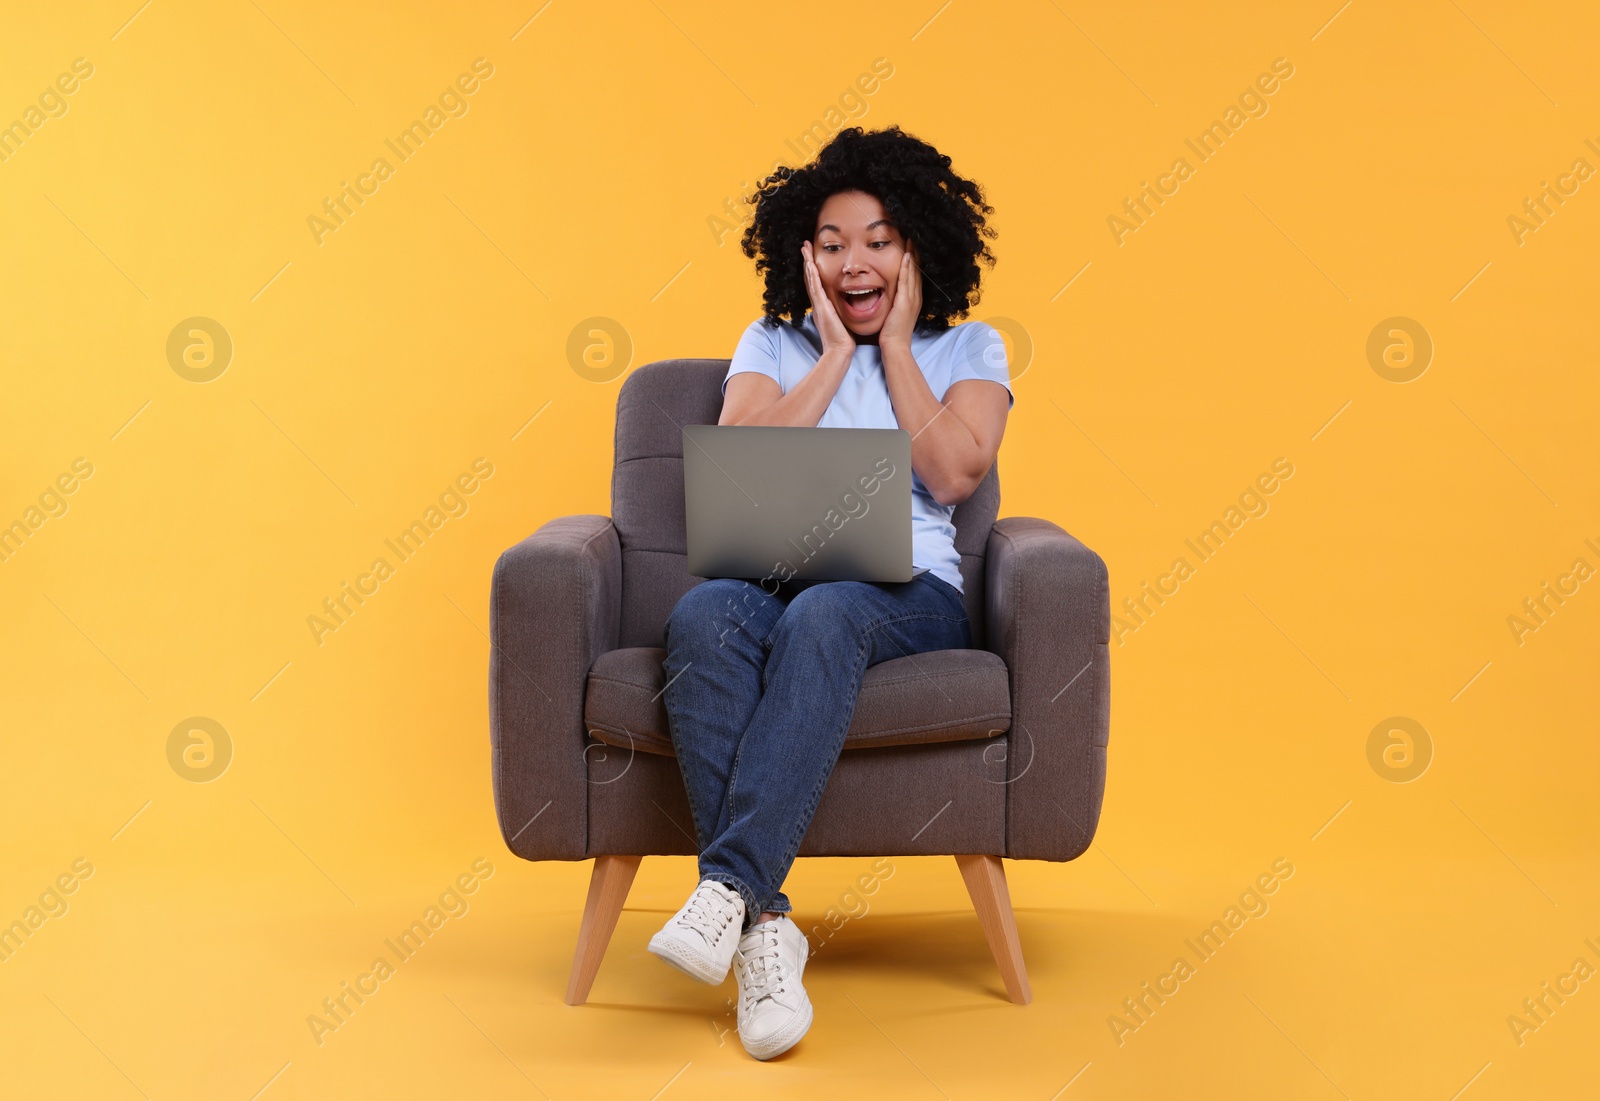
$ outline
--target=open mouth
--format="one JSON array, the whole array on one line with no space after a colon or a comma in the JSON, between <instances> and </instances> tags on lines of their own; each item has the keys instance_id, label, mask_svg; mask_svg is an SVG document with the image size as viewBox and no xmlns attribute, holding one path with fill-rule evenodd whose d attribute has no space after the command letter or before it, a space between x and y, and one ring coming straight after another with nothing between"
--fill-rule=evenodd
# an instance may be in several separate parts
<instances>
[{"instance_id":1,"label":"open mouth","mask_svg":"<svg viewBox=\"0 0 1600 1101\"><path fill-rule=\"evenodd\" d=\"M858 292L852 291L841 291L840 296L845 306L847 314L852 320L862 321L871 319L878 311L883 294L883 288L874 288Z\"/></svg>"}]
</instances>

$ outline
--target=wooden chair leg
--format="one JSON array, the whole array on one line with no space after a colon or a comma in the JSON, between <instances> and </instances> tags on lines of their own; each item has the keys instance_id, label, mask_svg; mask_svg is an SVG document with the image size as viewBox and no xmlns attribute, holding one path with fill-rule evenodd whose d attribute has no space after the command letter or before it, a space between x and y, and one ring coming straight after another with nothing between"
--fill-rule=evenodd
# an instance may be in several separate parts
<instances>
[{"instance_id":1,"label":"wooden chair leg","mask_svg":"<svg viewBox=\"0 0 1600 1101\"><path fill-rule=\"evenodd\" d=\"M637 855L600 855L595 860L565 1000L568 1005L581 1005L586 1001L642 858Z\"/></svg>"},{"instance_id":2,"label":"wooden chair leg","mask_svg":"<svg viewBox=\"0 0 1600 1101\"><path fill-rule=\"evenodd\" d=\"M1011 1000L1019 1005L1031 1002L1031 993L1002 862L998 856L958 854L955 858L975 907L981 925Z\"/></svg>"}]
</instances>

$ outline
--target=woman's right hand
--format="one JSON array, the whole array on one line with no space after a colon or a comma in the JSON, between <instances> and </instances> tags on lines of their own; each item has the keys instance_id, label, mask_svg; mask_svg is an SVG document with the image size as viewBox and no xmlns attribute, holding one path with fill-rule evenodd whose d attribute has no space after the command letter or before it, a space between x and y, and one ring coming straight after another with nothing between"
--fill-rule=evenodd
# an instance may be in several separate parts
<instances>
[{"instance_id":1,"label":"woman's right hand","mask_svg":"<svg viewBox=\"0 0 1600 1101\"><path fill-rule=\"evenodd\" d=\"M853 357L857 343L854 336L841 319L823 285L819 270L814 260L810 241L803 241L801 247L805 282L814 320L823 343L823 353L835 352L841 353L846 361Z\"/></svg>"}]
</instances>

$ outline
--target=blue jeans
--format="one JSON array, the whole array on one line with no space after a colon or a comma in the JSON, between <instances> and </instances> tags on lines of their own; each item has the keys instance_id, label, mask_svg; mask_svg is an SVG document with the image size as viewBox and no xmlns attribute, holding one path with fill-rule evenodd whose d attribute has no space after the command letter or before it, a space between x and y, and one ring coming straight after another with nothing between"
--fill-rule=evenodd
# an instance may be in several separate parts
<instances>
[{"instance_id":1,"label":"blue jeans","mask_svg":"<svg viewBox=\"0 0 1600 1101\"><path fill-rule=\"evenodd\" d=\"M694 821L701 879L719 880L743 896L747 929L763 911L790 913L790 900L779 890L796 856L850 728L865 669L879 662L934 650L971 648L972 636L962 595L929 571L903 584L833 581L709 579L688 590L667 620L664 699L672 739Z\"/></svg>"}]
</instances>

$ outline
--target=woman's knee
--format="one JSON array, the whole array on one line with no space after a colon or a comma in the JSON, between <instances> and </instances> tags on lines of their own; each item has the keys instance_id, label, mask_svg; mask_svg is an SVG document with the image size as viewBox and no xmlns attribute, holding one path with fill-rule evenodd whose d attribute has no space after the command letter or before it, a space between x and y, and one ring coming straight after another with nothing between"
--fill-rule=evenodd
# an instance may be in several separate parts
<instances>
[{"instance_id":1,"label":"woman's knee","mask_svg":"<svg viewBox=\"0 0 1600 1101\"><path fill-rule=\"evenodd\" d=\"M863 606L851 589L863 583L842 581L810 586L797 593L788 605L778 622L779 632L803 632L809 635L832 634L842 636L858 634L861 629Z\"/></svg>"},{"instance_id":2,"label":"woman's knee","mask_svg":"<svg viewBox=\"0 0 1600 1101\"><path fill-rule=\"evenodd\" d=\"M753 609L751 605L760 590L748 581L730 578L713 578L699 583L684 593L667 618L666 632L669 643L691 644L696 638L718 640L730 617L736 622L749 617Z\"/></svg>"}]
</instances>

